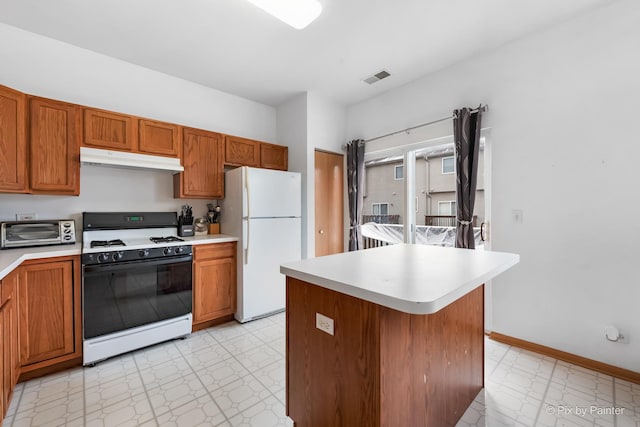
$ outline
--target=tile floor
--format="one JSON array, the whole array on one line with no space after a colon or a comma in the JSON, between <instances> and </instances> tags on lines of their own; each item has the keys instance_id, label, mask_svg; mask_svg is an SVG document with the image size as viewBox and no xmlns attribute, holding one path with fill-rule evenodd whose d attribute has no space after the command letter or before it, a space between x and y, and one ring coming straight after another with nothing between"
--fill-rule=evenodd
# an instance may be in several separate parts
<instances>
[{"instance_id":1,"label":"tile floor","mask_svg":"<svg viewBox=\"0 0 640 427\"><path fill-rule=\"evenodd\" d=\"M92 368L79 368L18 384L4 427L41 426L244 426L264 427L293 425L285 416L284 313L274 316L242 325L232 322L192 334L188 339L172 341L105 361ZM486 387L478 396L459 422L458 427L546 426L640 427L640 385L619 380L529 352L486 340ZM619 415L610 414L616 408Z\"/></svg>"}]
</instances>

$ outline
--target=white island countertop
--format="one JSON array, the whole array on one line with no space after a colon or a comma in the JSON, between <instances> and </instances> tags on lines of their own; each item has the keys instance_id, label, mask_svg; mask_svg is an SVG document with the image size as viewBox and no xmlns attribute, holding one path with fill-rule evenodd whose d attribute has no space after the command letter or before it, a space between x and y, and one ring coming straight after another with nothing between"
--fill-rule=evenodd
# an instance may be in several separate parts
<instances>
[{"instance_id":1,"label":"white island countertop","mask_svg":"<svg viewBox=\"0 0 640 427\"><path fill-rule=\"evenodd\" d=\"M10 273L24 261L34 259L40 259L63 256L80 255L82 252L82 243L79 242L74 244L21 248L0 250L0 280ZM210 235L198 235L190 237L180 237L185 241L167 244L167 246L174 246L182 244L200 245L205 244L211 244L237 241L239 239L232 236L221 234ZM149 245L145 238L145 245L135 246L128 246L127 249L135 249Z\"/></svg>"},{"instance_id":2,"label":"white island countertop","mask_svg":"<svg viewBox=\"0 0 640 427\"><path fill-rule=\"evenodd\" d=\"M281 273L300 280L383 306L411 314L433 314L519 262L519 255L510 253L408 244L397 244L388 246L309 259L283 264L280 269Z\"/></svg>"}]
</instances>

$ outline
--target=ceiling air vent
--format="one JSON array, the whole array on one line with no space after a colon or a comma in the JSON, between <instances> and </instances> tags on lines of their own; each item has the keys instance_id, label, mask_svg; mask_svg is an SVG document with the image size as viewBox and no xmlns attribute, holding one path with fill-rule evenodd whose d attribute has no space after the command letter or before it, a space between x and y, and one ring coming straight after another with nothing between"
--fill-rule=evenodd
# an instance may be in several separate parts
<instances>
[{"instance_id":1,"label":"ceiling air vent","mask_svg":"<svg viewBox=\"0 0 640 427\"><path fill-rule=\"evenodd\" d=\"M367 83L372 84L390 76L390 75L391 74L384 70L381 71L363 80Z\"/></svg>"}]
</instances>

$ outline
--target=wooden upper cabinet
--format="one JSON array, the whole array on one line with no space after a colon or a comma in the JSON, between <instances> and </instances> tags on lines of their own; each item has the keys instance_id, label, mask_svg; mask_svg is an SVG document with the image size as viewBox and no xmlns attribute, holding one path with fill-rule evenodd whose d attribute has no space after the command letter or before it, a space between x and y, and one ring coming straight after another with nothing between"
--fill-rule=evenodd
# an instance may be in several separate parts
<instances>
[{"instance_id":1,"label":"wooden upper cabinet","mask_svg":"<svg viewBox=\"0 0 640 427\"><path fill-rule=\"evenodd\" d=\"M140 119L138 125L139 136L138 140L140 152L146 154L161 155L171 157L179 157L181 141L181 127L178 125L143 119Z\"/></svg>"},{"instance_id":2,"label":"wooden upper cabinet","mask_svg":"<svg viewBox=\"0 0 640 427\"><path fill-rule=\"evenodd\" d=\"M26 130L27 122L26 95L0 85L0 192L11 192L24 193L28 191L27 184L27 149Z\"/></svg>"},{"instance_id":3,"label":"wooden upper cabinet","mask_svg":"<svg viewBox=\"0 0 640 427\"><path fill-rule=\"evenodd\" d=\"M233 136L225 135L225 163L230 165L239 166L245 166L260 167L260 141L252 140Z\"/></svg>"},{"instance_id":4,"label":"wooden upper cabinet","mask_svg":"<svg viewBox=\"0 0 640 427\"><path fill-rule=\"evenodd\" d=\"M79 150L79 138L81 131L81 118L79 106L43 98L31 97L29 101L30 123L29 153L30 163L30 187L32 193L79 195L79 177L80 173Z\"/></svg>"},{"instance_id":5,"label":"wooden upper cabinet","mask_svg":"<svg viewBox=\"0 0 640 427\"><path fill-rule=\"evenodd\" d=\"M273 144L261 143L260 167L264 168L288 171L288 147Z\"/></svg>"},{"instance_id":6,"label":"wooden upper cabinet","mask_svg":"<svg viewBox=\"0 0 640 427\"><path fill-rule=\"evenodd\" d=\"M137 150L136 132L134 128L136 121L132 116L94 109L85 108L84 111L84 122L83 145L89 147L115 150L132 151Z\"/></svg>"},{"instance_id":7,"label":"wooden upper cabinet","mask_svg":"<svg viewBox=\"0 0 640 427\"><path fill-rule=\"evenodd\" d=\"M216 199L224 197L224 177L223 160L224 152L223 148L224 142L222 135L214 132L188 128L184 128L182 146L182 161L184 168L184 172L174 175L174 198L195 198Z\"/></svg>"}]
</instances>

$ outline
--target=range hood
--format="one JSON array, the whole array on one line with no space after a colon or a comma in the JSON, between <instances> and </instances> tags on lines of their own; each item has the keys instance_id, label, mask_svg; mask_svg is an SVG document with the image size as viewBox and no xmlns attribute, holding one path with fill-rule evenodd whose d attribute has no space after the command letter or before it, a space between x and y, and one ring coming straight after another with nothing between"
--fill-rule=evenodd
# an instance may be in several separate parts
<instances>
[{"instance_id":1,"label":"range hood","mask_svg":"<svg viewBox=\"0 0 640 427\"><path fill-rule=\"evenodd\" d=\"M141 154L84 147L80 147L80 160L82 164L105 166L131 168L149 170L161 170L175 172L179 172L184 171L184 167L180 163L180 159L167 157Z\"/></svg>"}]
</instances>

